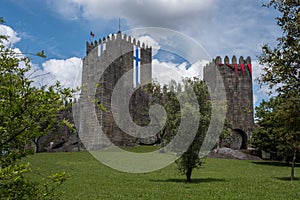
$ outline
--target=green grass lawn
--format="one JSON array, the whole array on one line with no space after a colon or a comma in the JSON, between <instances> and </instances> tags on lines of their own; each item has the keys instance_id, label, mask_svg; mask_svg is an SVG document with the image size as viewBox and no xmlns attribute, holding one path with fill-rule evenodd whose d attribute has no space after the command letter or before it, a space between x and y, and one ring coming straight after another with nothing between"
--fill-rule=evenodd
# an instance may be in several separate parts
<instances>
[{"instance_id":1,"label":"green grass lawn","mask_svg":"<svg viewBox=\"0 0 300 200\"><path fill-rule=\"evenodd\" d=\"M289 180L290 168L276 163L233 160L217 159L206 159L202 168L193 171L191 184L185 183L185 177L177 172L175 163L163 169L151 173L135 174L120 172L112 169L102 164L91 156L88 152L74 152L72 153L43 153L34 155L29 158L32 168L46 175L61 171L67 171L71 176L59 189L65 192L61 199L157 199L244 199L300 199L300 181L298 180L292 182ZM155 147L140 147L136 149L131 148L130 151L142 152L144 151L155 150ZM298 165L296 169L296 176L300 177L300 169Z\"/></svg>"}]
</instances>

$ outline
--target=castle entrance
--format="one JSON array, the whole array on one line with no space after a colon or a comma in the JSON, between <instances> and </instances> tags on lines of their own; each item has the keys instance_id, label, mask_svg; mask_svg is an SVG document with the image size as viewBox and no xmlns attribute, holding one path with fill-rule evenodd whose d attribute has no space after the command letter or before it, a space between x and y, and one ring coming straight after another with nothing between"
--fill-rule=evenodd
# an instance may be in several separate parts
<instances>
[{"instance_id":1,"label":"castle entrance","mask_svg":"<svg viewBox=\"0 0 300 200\"><path fill-rule=\"evenodd\" d=\"M247 142L248 138L246 133L243 130L239 129L234 129L232 133L233 139L232 143L233 143L232 145L234 149L247 149Z\"/></svg>"}]
</instances>

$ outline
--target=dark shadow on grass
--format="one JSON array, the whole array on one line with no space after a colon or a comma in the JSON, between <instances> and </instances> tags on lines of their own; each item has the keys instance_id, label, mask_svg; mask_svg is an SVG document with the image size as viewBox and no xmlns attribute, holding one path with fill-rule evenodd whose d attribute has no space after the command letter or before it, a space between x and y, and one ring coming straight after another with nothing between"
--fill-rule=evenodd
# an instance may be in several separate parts
<instances>
[{"instance_id":1,"label":"dark shadow on grass","mask_svg":"<svg viewBox=\"0 0 300 200\"><path fill-rule=\"evenodd\" d=\"M259 162L256 161L252 162L252 163L260 165L267 165L271 166L286 167L291 167L291 162L288 166L285 162L269 161L261 161ZM299 162L298 164L295 164L295 167L300 167L300 166Z\"/></svg>"},{"instance_id":2,"label":"dark shadow on grass","mask_svg":"<svg viewBox=\"0 0 300 200\"><path fill-rule=\"evenodd\" d=\"M275 177L273 178L279 180L284 181L291 181L291 178L289 177ZM293 181L299 181L300 179L300 178L294 178Z\"/></svg>"},{"instance_id":3,"label":"dark shadow on grass","mask_svg":"<svg viewBox=\"0 0 300 200\"><path fill-rule=\"evenodd\" d=\"M217 182L224 182L227 180L223 179L209 178L194 178L196 179L192 179L191 183L194 184L202 183ZM178 183L187 183L186 180L187 179L166 179L164 180L151 180L149 181L156 182L162 182L171 183L169 182Z\"/></svg>"}]
</instances>

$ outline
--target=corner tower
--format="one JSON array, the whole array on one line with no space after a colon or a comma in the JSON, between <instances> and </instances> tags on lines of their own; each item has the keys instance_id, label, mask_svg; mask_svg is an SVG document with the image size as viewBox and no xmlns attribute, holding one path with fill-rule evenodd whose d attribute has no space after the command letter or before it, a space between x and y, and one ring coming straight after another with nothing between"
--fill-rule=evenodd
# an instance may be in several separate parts
<instances>
[{"instance_id":1,"label":"corner tower","mask_svg":"<svg viewBox=\"0 0 300 200\"><path fill-rule=\"evenodd\" d=\"M254 128L253 103L252 73L252 69L251 60L248 56L246 60L242 57L240 57L238 62L236 56L232 57L231 62L228 56L225 57L223 62L221 57L218 56L204 68L204 80L210 80L223 81L224 87L225 87L227 106L227 111L226 118L230 125L232 130L232 137L228 138L225 142L225 146L230 147L236 149L246 149L248 141ZM211 88L213 91L214 87L212 84ZM217 69L219 73L215 73Z\"/></svg>"},{"instance_id":2,"label":"corner tower","mask_svg":"<svg viewBox=\"0 0 300 200\"><path fill-rule=\"evenodd\" d=\"M128 81L122 86L137 88L141 85L151 82L152 78L152 48L142 44L134 38L129 37L119 31L116 35L113 34L97 41L86 43L86 55L83 60L82 79L82 85L80 101L80 118L79 131L80 137L86 148L90 150L94 150L109 146L111 142L119 146L131 146L137 144L139 139L127 134L120 129L116 123L112 114L112 109L119 109L115 107L111 108L111 100L114 89L120 78L126 74ZM133 95L130 100L130 105L147 106L148 102L141 98L141 95ZM123 93L119 91L117 98L120 105L125 102ZM97 104L103 106L107 111L99 110ZM131 115L134 120L136 113L132 112ZM116 112L121 115L122 111Z\"/></svg>"}]
</instances>

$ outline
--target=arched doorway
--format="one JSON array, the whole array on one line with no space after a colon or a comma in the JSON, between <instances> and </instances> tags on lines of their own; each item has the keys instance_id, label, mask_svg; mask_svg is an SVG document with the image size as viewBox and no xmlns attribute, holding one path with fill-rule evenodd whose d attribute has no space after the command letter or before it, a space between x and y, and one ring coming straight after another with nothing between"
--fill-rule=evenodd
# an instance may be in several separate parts
<instances>
[{"instance_id":1,"label":"arched doorway","mask_svg":"<svg viewBox=\"0 0 300 200\"><path fill-rule=\"evenodd\" d=\"M247 149L247 143L248 139L247 135L243 130L239 129L234 129L233 131L233 135L237 138L237 142L236 140L237 144L235 145L239 146L239 149Z\"/></svg>"}]
</instances>

